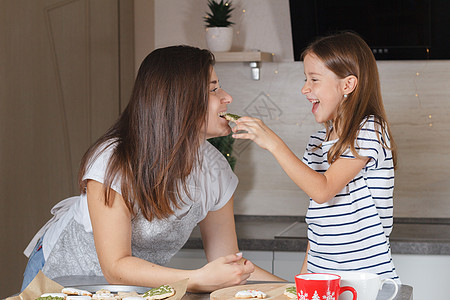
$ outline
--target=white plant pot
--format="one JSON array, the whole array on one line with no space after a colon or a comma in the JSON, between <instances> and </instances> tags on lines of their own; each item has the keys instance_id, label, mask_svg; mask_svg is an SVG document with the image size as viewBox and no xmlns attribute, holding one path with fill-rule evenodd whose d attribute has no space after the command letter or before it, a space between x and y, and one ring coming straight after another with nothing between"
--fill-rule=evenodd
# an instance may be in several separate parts
<instances>
[{"instance_id":1,"label":"white plant pot","mask_svg":"<svg viewBox=\"0 0 450 300\"><path fill-rule=\"evenodd\" d=\"M230 51L232 44L233 32L233 28L229 27L206 27L206 39L207 45L209 50L213 52L225 52Z\"/></svg>"}]
</instances>

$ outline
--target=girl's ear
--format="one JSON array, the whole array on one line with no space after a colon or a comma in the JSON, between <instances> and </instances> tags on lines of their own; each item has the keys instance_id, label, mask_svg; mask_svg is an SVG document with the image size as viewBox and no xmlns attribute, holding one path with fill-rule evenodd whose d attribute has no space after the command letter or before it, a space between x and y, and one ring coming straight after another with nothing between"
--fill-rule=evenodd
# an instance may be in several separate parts
<instances>
[{"instance_id":1,"label":"girl's ear","mask_svg":"<svg viewBox=\"0 0 450 300\"><path fill-rule=\"evenodd\" d=\"M354 91L358 83L358 81L357 77L353 75L350 75L345 78L344 79L344 84L343 91L345 95L347 95Z\"/></svg>"}]
</instances>

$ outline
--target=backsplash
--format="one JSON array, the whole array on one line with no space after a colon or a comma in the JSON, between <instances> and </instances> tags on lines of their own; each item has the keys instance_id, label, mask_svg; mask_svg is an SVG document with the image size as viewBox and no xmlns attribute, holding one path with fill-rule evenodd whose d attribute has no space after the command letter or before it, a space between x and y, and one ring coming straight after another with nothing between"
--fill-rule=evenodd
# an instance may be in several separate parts
<instances>
[{"instance_id":1,"label":"backsplash","mask_svg":"<svg viewBox=\"0 0 450 300\"><path fill-rule=\"evenodd\" d=\"M378 61L383 98L385 106L399 152L399 167L396 173L394 197L394 216L399 217L450 217L450 128L450 61ZM311 105L299 91L304 82L303 67L301 62L289 63L264 63L261 70L261 81L251 81L248 67L241 63L217 63L215 67L224 89L232 95L235 101L229 106L229 111L261 118L278 134L300 158L303 154L309 136L323 126L316 123L311 112ZM241 181L235 195L235 210L236 214L261 215L305 215L309 202L308 198L287 176L270 153L249 141L237 141L234 152L237 158L235 171Z\"/></svg>"}]
</instances>

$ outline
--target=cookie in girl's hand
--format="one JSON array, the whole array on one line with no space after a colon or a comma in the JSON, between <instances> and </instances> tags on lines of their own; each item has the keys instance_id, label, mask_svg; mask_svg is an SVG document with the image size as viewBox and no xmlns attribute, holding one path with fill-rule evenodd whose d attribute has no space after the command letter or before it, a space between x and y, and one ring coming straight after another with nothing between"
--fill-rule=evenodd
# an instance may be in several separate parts
<instances>
[{"instance_id":1,"label":"cookie in girl's hand","mask_svg":"<svg viewBox=\"0 0 450 300\"><path fill-rule=\"evenodd\" d=\"M218 115L223 118L224 118L229 121L231 121L235 123L236 123L236 121L240 118L242 117L238 115L225 112L223 112Z\"/></svg>"}]
</instances>

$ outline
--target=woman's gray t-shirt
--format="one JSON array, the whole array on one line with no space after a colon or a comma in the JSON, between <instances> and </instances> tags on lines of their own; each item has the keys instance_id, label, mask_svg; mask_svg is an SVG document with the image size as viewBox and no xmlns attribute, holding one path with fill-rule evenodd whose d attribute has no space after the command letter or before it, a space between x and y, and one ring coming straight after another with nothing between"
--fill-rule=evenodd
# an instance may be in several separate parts
<instances>
[{"instance_id":1,"label":"woman's gray t-shirt","mask_svg":"<svg viewBox=\"0 0 450 300\"><path fill-rule=\"evenodd\" d=\"M163 266L168 263L173 255L177 253L186 242L195 226L206 217L208 212L220 209L231 199L239 181L224 157L216 148L206 141L200 149L201 162L188 177L187 182L191 199L185 195L181 199L184 203L180 209L175 210L175 214L163 220L155 219L150 222L144 218L140 211L132 220L132 255ZM96 252L87 204L86 193L77 197L73 197L63 209L64 213L53 220L45 234L43 248L47 250L47 256L43 271L46 276L50 278L72 275L90 275L103 276ZM104 150L92 163L83 178L85 180L91 179L103 183L106 167L115 145L114 144ZM113 183L112 188L120 194L120 177Z\"/></svg>"}]
</instances>

